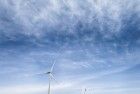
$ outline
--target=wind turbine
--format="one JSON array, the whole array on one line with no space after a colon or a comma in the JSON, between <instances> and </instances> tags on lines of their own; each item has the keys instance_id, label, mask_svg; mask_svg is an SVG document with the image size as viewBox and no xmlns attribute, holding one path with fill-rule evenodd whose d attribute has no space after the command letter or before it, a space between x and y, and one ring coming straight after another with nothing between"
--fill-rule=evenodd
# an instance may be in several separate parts
<instances>
[{"instance_id":1,"label":"wind turbine","mask_svg":"<svg viewBox=\"0 0 140 94\"><path fill-rule=\"evenodd\" d=\"M55 63L56 62L54 62L50 70L50 72L49 70L46 74L48 75L49 79L48 94L50 94L51 90L50 92L51 88L51 81L52 79L56 81L57 82L53 75L53 71Z\"/></svg>"},{"instance_id":2,"label":"wind turbine","mask_svg":"<svg viewBox=\"0 0 140 94\"><path fill-rule=\"evenodd\" d=\"M50 90L51 82L52 79L56 81L56 80L53 75L53 73L52 73L54 68L55 62L54 62L50 70L50 71L47 72L49 79L49 85L48 90L48 94L50 94Z\"/></svg>"},{"instance_id":3,"label":"wind turbine","mask_svg":"<svg viewBox=\"0 0 140 94\"><path fill-rule=\"evenodd\" d=\"M53 75L53 71L55 63L56 62L54 62L51 68L48 72L43 73L43 74L47 74L49 79L48 92L48 94L52 94L50 93L51 91L50 92L51 88L51 80L55 80L57 82Z\"/></svg>"},{"instance_id":4,"label":"wind turbine","mask_svg":"<svg viewBox=\"0 0 140 94\"><path fill-rule=\"evenodd\" d=\"M85 87L84 94L86 94L87 89Z\"/></svg>"}]
</instances>

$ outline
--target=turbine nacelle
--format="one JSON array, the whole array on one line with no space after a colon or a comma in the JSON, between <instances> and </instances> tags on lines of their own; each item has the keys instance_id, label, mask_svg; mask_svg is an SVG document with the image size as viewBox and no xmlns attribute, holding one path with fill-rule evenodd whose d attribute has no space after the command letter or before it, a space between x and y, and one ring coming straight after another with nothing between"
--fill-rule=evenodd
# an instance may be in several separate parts
<instances>
[{"instance_id":1,"label":"turbine nacelle","mask_svg":"<svg viewBox=\"0 0 140 94\"><path fill-rule=\"evenodd\" d=\"M51 72L47 72L46 74L51 74Z\"/></svg>"}]
</instances>

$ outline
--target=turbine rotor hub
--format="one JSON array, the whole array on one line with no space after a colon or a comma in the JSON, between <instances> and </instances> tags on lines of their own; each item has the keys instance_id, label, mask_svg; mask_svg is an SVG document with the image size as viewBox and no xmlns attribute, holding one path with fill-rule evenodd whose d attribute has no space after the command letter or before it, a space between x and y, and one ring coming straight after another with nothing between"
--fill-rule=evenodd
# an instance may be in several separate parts
<instances>
[{"instance_id":1,"label":"turbine rotor hub","mask_svg":"<svg viewBox=\"0 0 140 94\"><path fill-rule=\"evenodd\" d=\"M51 74L51 72L47 72L47 74Z\"/></svg>"}]
</instances>

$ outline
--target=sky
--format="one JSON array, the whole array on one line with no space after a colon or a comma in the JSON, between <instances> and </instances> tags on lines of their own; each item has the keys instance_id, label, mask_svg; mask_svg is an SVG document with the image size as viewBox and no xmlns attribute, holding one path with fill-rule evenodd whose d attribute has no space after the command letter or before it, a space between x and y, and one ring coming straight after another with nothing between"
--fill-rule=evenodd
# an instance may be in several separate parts
<instances>
[{"instance_id":1,"label":"sky","mask_svg":"<svg viewBox=\"0 0 140 94\"><path fill-rule=\"evenodd\" d=\"M86 94L139 94L140 90L140 4L140 0L0 0L0 94L47 94L48 84L48 75L41 74L48 71L49 71L53 63L55 62L53 74L56 79L58 83L53 80L51 82L51 94L84 94L85 87L87 90Z\"/></svg>"}]
</instances>

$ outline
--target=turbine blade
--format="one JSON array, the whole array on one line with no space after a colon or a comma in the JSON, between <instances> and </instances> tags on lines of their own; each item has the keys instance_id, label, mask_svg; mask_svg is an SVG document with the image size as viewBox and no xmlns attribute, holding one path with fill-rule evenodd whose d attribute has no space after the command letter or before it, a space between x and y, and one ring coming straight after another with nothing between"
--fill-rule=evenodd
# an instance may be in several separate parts
<instances>
[{"instance_id":1,"label":"turbine blade","mask_svg":"<svg viewBox=\"0 0 140 94\"><path fill-rule=\"evenodd\" d=\"M58 82L52 74L50 74L50 76L58 85Z\"/></svg>"},{"instance_id":2,"label":"turbine blade","mask_svg":"<svg viewBox=\"0 0 140 94\"><path fill-rule=\"evenodd\" d=\"M43 75L47 73L45 73L38 73L35 75Z\"/></svg>"},{"instance_id":3,"label":"turbine blade","mask_svg":"<svg viewBox=\"0 0 140 94\"><path fill-rule=\"evenodd\" d=\"M54 68L55 62L54 62L51 68L50 72L52 72Z\"/></svg>"},{"instance_id":4,"label":"turbine blade","mask_svg":"<svg viewBox=\"0 0 140 94\"><path fill-rule=\"evenodd\" d=\"M38 73L34 74L26 74L23 76L28 77L36 76L45 75L47 73Z\"/></svg>"}]
</instances>

